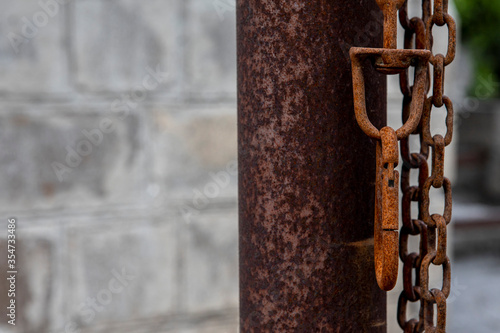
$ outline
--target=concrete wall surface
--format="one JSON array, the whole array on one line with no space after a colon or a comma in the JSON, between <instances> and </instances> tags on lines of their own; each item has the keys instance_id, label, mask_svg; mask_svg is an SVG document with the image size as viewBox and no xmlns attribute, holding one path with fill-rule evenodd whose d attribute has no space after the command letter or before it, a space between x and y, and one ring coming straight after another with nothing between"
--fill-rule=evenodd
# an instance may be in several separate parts
<instances>
[{"instance_id":1,"label":"concrete wall surface","mask_svg":"<svg viewBox=\"0 0 500 333\"><path fill-rule=\"evenodd\" d=\"M126 332L236 332L238 312L236 174L236 89L235 8L233 1L189 0L0 0L0 214L2 222L0 248L7 248L7 218L16 217L16 326L9 325L2 309L1 333ZM0 285L0 307L5 310L9 303L7 282ZM7 256L2 254L0 278L6 282Z\"/></svg>"}]
</instances>

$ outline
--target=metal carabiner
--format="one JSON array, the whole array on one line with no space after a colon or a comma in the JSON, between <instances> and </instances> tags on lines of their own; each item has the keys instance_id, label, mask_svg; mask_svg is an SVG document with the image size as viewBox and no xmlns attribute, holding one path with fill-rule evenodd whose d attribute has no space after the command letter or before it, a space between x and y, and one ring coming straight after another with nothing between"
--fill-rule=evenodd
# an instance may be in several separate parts
<instances>
[{"instance_id":1,"label":"metal carabiner","mask_svg":"<svg viewBox=\"0 0 500 333\"><path fill-rule=\"evenodd\" d=\"M385 291L393 289L397 281L399 257L399 174L395 169L399 161L398 146L398 140L406 138L416 129L420 121L425 100L428 63L431 53L427 50L407 50L372 48L357 48L353 47L350 51L352 63L355 116L360 128L369 136L377 140L376 151L376 182L374 232L375 267L377 282L380 288ZM408 119L399 129L395 130L389 127L385 127L379 130L372 124L367 115L366 108L364 78L362 68L362 61L369 58L376 70L385 74L397 74L403 72L412 65L416 66L414 84Z\"/></svg>"}]
</instances>

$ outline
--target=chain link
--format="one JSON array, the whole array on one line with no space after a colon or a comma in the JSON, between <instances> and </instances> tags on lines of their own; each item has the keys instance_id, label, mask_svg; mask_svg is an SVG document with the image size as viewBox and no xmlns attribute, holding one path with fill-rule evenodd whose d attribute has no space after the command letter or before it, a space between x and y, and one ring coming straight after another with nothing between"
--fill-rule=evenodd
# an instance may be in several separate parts
<instances>
[{"instance_id":1,"label":"chain link","mask_svg":"<svg viewBox=\"0 0 500 333\"><path fill-rule=\"evenodd\" d=\"M456 23L448 11L448 0L422 0L422 16L412 18L408 16L408 0L376 0L384 15L384 48L351 48L350 53L352 62L355 115L362 130L377 142L375 237L375 264L378 284L384 290L393 289L397 275L397 261L394 265L394 254L398 253L403 265L403 288L398 301L397 320L403 331L410 333L430 332L443 333L446 328L446 300L450 293L451 265L446 252L447 244L447 225L451 222L452 204L450 180L444 176L444 165L445 147L451 143L453 132L453 103L444 93L445 68L454 60L456 49ZM403 126L396 130L389 127L378 130L369 120L366 113L364 79L362 69L362 61L370 58L376 70L385 74L399 74L400 88L403 95ZM398 186L398 175L394 168L398 163L399 157L394 149L398 142L403 162L401 176L402 206L402 226L399 232L399 247L390 240L397 236L394 219L398 211L398 204L390 200L400 200L392 186ZM433 53L433 25L448 27L448 38L446 55ZM445 204L442 215L429 213L431 187L444 190ZM431 114L444 106L446 113L446 134L431 134ZM443 272L441 289L429 289L429 265L441 266ZM420 302L419 318L407 319L408 303ZM397 49L397 15L404 30L404 49ZM409 252L409 236L420 238L419 252ZM420 146L418 152L411 152L409 143L411 135L419 137ZM411 170L418 172L418 185L410 185ZM413 218L411 208L413 202L418 202L418 218ZM415 67L413 85L410 85L410 67ZM429 173L428 160L432 148L432 167ZM434 304L437 310L436 322L434 322ZM432 90L432 96L425 97Z\"/></svg>"},{"instance_id":2,"label":"chain link","mask_svg":"<svg viewBox=\"0 0 500 333\"><path fill-rule=\"evenodd\" d=\"M400 234L400 257L404 264L403 271L404 290L401 292L398 304L398 323L404 332L446 332L446 298L450 295L451 264L446 252L447 244L447 226L450 222L452 205L450 181L444 177L444 163L445 147L450 144L453 134L453 105L450 99L444 95L444 85L445 67L454 60L456 47L456 23L448 12L448 0L434 0L433 7L430 0L422 0L422 17L409 19L407 12L408 0L399 10L400 22L405 31L405 50L414 47L418 49L423 48L422 38L425 34L425 48L432 52L433 38L432 31L433 25L448 27L448 46L446 55L438 54L431 56L429 62L433 67L432 95L426 99L420 124L416 134L420 135L420 154L410 154L407 142L401 142L401 155L403 160L402 179L410 179L411 169L419 174L419 184L415 186L402 182L403 202L402 206L403 224ZM445 208L443 214L429 214L429 194L431 186L438 189L443 187L445 194ZM432 135L430 125L432 112L443 106L446 110L446 132L443 136L439 134ZM431 264L443 267L442 288L429 290L429 268ZM420 317L407 320L406 304L420 301ZM408 246L408 236L420 236L420 251L409 253ZM411 219L411 201L418 201L418 219ZM432 150L432 169L430 177L427 164L430 146ZM407 78L402 77L401 92L411 91L406 82ZM413 20L425 23L425 32L415 24L407 24ZM434 304L437 304L437 322L434 324ZM428 87L432 86L429 74L428 76ZM413 44L414 36L421 41Z\"/></svg>"}]
</instances>

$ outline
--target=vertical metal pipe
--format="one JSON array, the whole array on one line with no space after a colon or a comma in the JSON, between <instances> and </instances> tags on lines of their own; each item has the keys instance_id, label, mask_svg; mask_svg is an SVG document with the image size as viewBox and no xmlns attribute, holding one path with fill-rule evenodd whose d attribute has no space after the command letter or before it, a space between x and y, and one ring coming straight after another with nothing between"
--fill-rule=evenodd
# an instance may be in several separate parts
<instances>
[{"instance_id":1,"label":"vertical metal pipe","mask_svg":"<svg viewBox=\"0 0 500 333\"><path fill-rule=\"evenodd\" d=\"M240 299L241 332L386 332L386 296L378 287L375 279L373 249L374 184L375 174L375 143L360 130L354 117L350 59L348 54L350 46L381 47L383 18L375 0L237 0L238 57L239 195L240 221ZM386 78L366 66L367 109L373 123L380 127L385 124L386 94Z\"/></svg>"}]
</instances>

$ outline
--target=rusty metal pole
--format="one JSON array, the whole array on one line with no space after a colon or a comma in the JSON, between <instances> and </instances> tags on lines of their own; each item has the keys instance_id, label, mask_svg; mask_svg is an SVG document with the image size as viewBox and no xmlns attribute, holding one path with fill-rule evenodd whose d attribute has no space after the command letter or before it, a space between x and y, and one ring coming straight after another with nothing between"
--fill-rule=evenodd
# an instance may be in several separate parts
<instances>
[{"instance_id":1,"label":"rusty metal pole","mask_svg":"<svg viewBox=\"0 0 500 333\"><path fill-rule=\"evenodd\" d=\"M241 332L343 332L386 332L386 296L377 286L374 269L373 236L375 161L375 143L360 130L354 117L351 68L348 51L351 46L381 47L383 18L375 0L293 0L237 0L238 57L238 99L240 246L240 308ZM365 66L367 110L372 122L379 128L386 124L386 77L373 71L371 66Z\"/></svg>"}]
</instances>

